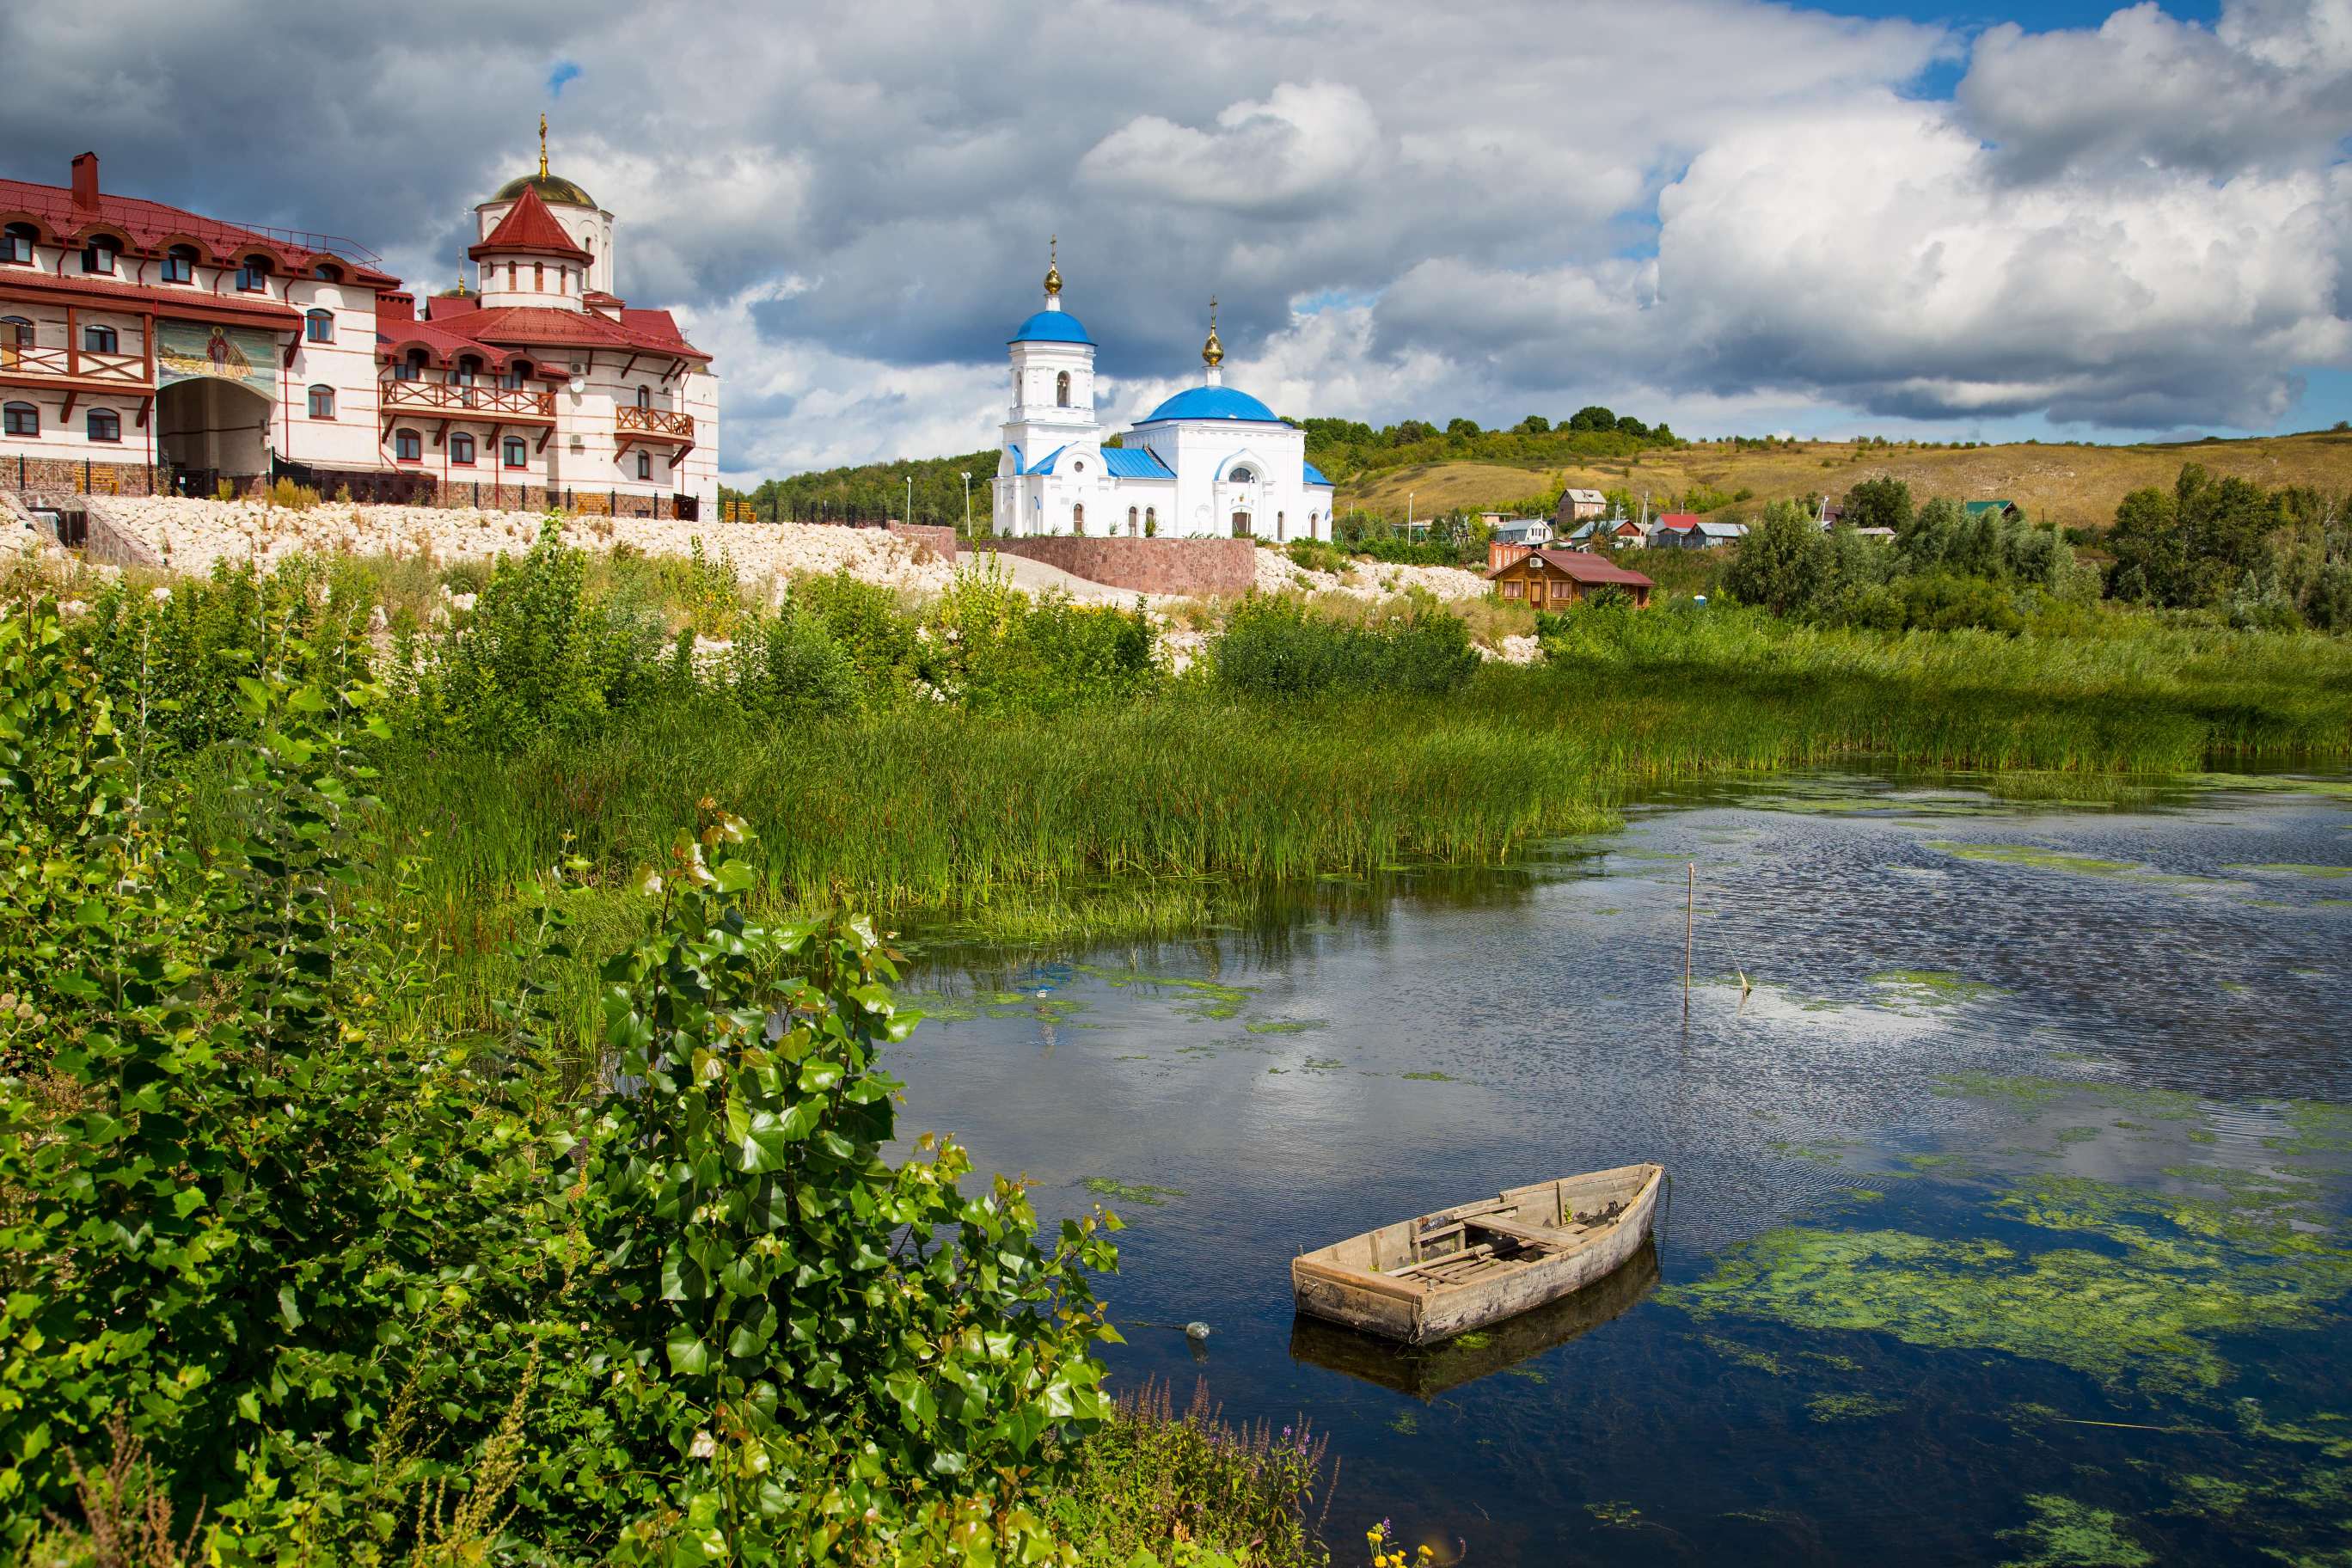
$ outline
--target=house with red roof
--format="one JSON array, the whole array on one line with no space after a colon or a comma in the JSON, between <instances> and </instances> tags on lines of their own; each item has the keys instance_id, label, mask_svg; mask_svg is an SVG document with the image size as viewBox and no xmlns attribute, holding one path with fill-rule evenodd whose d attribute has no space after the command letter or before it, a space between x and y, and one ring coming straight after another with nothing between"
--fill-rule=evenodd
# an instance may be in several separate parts
<instances>
[{"instance_id":1,"label":"house with red roof","mask_svg":"<svg viewBox=\"0 0 2352 1568\"><path fill-rule=\"evenodd\" d=\"M212 219L154 201L104 193L95 153L76 157L67 186L0 180L0 489L153 493L249 492L288 477L331 495L648 516L717 516L718 396L710 356L689 342L668 310L633 309L614 293L614 218L574 183L550 173L542 119L540 165L476 206L472 279L421 301L366 247L332 237Z\"/></svg>"},{"instance_id":2,"label":"house with red roof","mask_svg":"<svg viewBox=\"0 0 2352 1568\"><path fill-rule=\"evenodd\" d=\"M1486 574L1500 598L1523 602L1537 609L1562 610L1605 589L1617 589L1631 595L1635 607L1647 607L1655 583L1641 573L1615 565L1594 553L1577 550L1544 548L1532 550Z\"/></svg>"}]
</instances>

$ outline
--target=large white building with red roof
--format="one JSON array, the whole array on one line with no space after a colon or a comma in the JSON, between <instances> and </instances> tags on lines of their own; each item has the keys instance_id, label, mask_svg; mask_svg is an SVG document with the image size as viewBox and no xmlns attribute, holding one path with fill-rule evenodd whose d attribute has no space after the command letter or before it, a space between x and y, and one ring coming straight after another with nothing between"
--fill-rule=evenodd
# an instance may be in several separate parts
<instances>
[{"instance_id":1,"label":"large white building with red roof","mask_svg":"<svg viewBox=\"0 0 2352 1568\"><path fill-rule=\"evenodd\" d=\"M331 495L654 516L717 516L718 388L709 356L687 341L669 311L631 308L614 293L614 218L575 184L548 172L542 120L540 167L477 205L472 279L420 301L365 248L331 237L222 222L152 201L102 193L95 153L78 156L64 187L0 178L0 488L37 492L247 493L285 476Z\"/></svg>"}]
</instances>

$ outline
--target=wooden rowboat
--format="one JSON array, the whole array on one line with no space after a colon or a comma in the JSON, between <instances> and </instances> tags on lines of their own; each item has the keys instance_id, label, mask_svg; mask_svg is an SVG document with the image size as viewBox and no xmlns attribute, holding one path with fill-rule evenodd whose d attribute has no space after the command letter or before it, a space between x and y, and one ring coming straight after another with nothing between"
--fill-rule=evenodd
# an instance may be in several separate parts
<instances>
[{"instance_id":1,"label":"wooden rowboat","mask_svg":"<svg viewBox=\"0 0 2352 1568\"><path fill-rule=\"evenodd\" d=\"M1647 1237L1664 1172L1657 1163L1641 1163L1525 1186L1360 1235L1295 1258L1291 1271L1297 1310L1414 1346L1430 1343L1528 1311L1606 1278L1633 1258Z\"/></svg>"},{"instance_id":2,"label":"wooden rowboat","mask_svg":"<svg viewBox=\"0 0 2352 1568\"><path fill-rule=\"evenodd\" d=\"M1293 1360L1353 1377L1429 1403L1462 1386L1511 1368L1601 1329L1642 1302L1661 1279L1654 1242L1645 1242L1623 1266L1586 1288L1481 1331L1420 1346L1402 1346L1358 1330L1302 1314L1294 1317L1289 1352Z\"/></svg>"}]
</instances>

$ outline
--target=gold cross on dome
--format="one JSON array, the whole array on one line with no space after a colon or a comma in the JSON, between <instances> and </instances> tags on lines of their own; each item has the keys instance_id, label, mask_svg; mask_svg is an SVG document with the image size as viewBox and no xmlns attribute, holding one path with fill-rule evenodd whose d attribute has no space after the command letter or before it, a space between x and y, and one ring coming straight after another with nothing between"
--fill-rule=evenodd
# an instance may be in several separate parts
<instances>
[{"instance_id":1,"label":"gold cross on dome","mask_svg":"<svg viewBox=\"0 0 2352 1568\"><path fill-rule=\"evenodd\" d=\"M539 117L540 159L540 177L544 178L549 174L549 161L547 146L548 124L546 114L542 111Z\"/></svg>"}]
</instances>

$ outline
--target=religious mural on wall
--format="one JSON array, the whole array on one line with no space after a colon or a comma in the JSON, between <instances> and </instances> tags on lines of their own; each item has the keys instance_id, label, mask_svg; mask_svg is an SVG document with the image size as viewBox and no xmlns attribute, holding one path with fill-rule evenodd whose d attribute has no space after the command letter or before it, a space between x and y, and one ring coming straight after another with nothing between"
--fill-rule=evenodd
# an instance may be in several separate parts
<instances>
[{"instance_id":1,"label":"religious mural on wall","mask_svg":"<svg viewBox=\"0 0 2352 1568\"><path fill-rule=\"evenodd\" d=\"M274 401L277 390L277 354L274 340L268 332L209 324L163 321L157 322L157 379L159 386L189 380L208 379L234 382Z\"/></svg>"}]
</instances>

